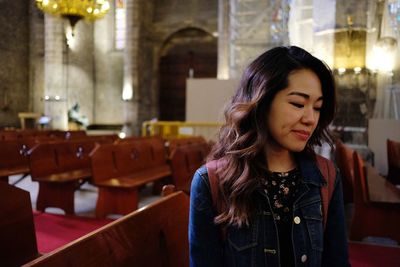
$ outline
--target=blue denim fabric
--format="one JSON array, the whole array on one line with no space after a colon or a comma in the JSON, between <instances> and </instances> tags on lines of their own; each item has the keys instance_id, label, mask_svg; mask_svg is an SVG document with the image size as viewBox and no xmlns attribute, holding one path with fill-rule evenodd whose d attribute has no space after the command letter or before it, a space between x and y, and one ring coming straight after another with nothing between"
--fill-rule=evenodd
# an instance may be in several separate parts
<instances>
[{"instance_id":1,"label":"blue denim fabric","mask_svg":"<svg viewBox=\"0 0 400 267\"><path fill-rule=\"evenodd\" d=\"M216 214L213 208L209 182L206 167L202 166L194 175L191 188L191 195L189 227L190 266L212 267L217 266L251 267L256 266L280 266L279 239L275 222L272 215L271 208L268 198L261 190L255 193L256 200L259 204L257 213L252 218L249 227L240 228L229 226L223 238L221 228L214 224L213 220ZM307 159L299 159L300 170L302 175L302 180L299 186L299 196L294 203L292 216L301 218L299 224L293 223L292 234L295 258L295 266L304 266L315 267L326 266L343 267L350 266L348 259L348 246L345 231L344 213L341 180L337 172L334 192L329 207L326 228L324 234L320 187L326 183L314 161Z\"/></svg>"}]
</instances>

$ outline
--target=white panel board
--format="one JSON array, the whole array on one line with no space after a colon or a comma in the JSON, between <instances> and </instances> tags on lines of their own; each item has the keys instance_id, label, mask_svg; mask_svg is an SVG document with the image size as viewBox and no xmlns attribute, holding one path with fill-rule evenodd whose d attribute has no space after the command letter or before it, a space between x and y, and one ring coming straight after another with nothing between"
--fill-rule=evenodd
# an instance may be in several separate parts
<instances>
[{"instance_id":1,"label":"white panel board","mask_svg":"<svg viewBox=\"0 0 400 267\"><path fill-rule=\"evenodd\" d=\"M374 155L374 160L376 169L382 174L386 175L388 170L387 155L387 149L386 140L389 139L400 142L400 120L384 119L369 119L368 140L368 144L369 148L373 151Z\"/></svg>"},{"instance_id":2,"label":"white panel board","mask_svg":"<svg viewBox=\"0 0 400 267\"><path fill-rule=\"evenodd\" d=\"M224 120L223 113L226 103L228 103L236 90L240 81L236 80L228 80L206 79L188 79L186 89L186 121L195 122L223 122Z\"/></svg>"}]
</instances>

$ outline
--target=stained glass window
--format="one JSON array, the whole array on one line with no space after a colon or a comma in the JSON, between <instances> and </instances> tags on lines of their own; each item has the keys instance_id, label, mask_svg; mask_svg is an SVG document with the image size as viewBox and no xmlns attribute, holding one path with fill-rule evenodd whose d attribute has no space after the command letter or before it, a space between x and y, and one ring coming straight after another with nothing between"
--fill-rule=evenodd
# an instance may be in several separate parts
<instances>
[{"instance_id":1,"label":"stained glass window","mask_svg":"<svg viewBox=\"0 0 400 267\"><path fill-rule=\"evenodd\" d=\"M115 0L115 47L117 50L121 50L125 48L126 25L126 11L125 0Z\"/></svg>"}]
</instances>

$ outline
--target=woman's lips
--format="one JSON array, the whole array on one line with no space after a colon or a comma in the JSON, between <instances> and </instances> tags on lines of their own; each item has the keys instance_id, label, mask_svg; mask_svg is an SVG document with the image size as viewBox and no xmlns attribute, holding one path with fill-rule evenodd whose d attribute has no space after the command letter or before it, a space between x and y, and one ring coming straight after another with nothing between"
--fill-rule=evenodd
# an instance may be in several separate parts
<instances>
[{"instance_id":1,"label":"woman's lips","mask_svg":"<svg viewBox=\"0 0 400 267\"><path fill-rule=\"evenodd\" d=\"M301 140L306 141L308 140L310 136L310 132L306 131L298 130L293 130L293 131L297 137Z\"/></svg>"}]
</instances>

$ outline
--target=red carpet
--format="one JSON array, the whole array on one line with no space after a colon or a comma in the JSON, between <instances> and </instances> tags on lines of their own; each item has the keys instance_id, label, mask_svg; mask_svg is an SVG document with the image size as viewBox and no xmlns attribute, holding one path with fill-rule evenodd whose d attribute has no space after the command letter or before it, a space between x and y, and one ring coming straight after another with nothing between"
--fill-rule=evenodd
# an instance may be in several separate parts
<instances>
[{"instance_id":1,"label":"red carpet","mask_svg":"<svg viewBox=\"0 0 400 267\"><path fill-rule=\"evenodd\" d=\"M98 219L82 217L50 214L38 212L34 211L34 219L38 249L40 253L47 253L72 241L113 221L112 219Z\"/></svg>"},{"instance_id":2,"label":"red carpet","mask_svg":"<svg viewBox=\"0 0 400 267\"><path fill-rule=\"evenodd\" d=\"M365 244L361 243L357 243L349 242L349 250L350 260L353 267L400 267L400 247L391 247Z\"/></svg>"}]
</instances>

